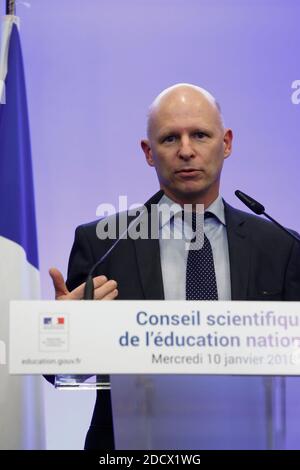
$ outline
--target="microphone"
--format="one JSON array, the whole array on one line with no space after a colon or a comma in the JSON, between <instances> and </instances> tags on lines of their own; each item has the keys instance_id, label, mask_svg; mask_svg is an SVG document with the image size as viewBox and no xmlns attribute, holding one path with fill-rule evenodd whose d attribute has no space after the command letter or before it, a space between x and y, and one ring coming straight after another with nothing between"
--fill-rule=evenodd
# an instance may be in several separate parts
<instances>
[{"instance_id":1,"label":"microphone","mask_svg":"<svg viewBox=\"0 0 300 470\"><path fill-rule=\"evenodd\" d=\"M295 240L300 243L300 237L297 236L292 232L283 226L265 212L265 209L263 205L251 197L239 190L235 190L235 194L246 206L256 214L259 215L263 215L271 221L278 227L281 229L291 237Z\"/></svg>"},{"instance_id":2,"label":"microphone","mask_svg":"<svg viewBox=\"0 0 300 470\"><path fill-rule=\"evenodd\" d=\"M164 194L164 190L160 190L149 199L144 205L145 208L142 211L134 220L132 220L128 226L107 251L91 268L87 277L85 286L84 291L84 300L94 300L94 295L93 274L96 268L103 263L110 254L115 248L118 244L127 234L131 228L139 223L144 215L151 209L151 205L156 205L160 201Z\"/></svg>"}]
</instances>

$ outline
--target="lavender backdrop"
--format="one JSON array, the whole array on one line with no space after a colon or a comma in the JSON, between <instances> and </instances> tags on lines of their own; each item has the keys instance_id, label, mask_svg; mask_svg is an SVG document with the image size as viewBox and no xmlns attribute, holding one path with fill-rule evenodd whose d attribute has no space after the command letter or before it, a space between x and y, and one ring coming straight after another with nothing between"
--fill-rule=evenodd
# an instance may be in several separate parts
<instances>
[{"instance_id":1,"label":"lavender backdrop","mask_svg":"<svg viewBox=\"0 0 300 470\"><path fill-rule=\"evenodd\" d=\"M298 186L300 145L299 130L300 107L291 103L291 83L300 76L298 55L300 4L294 0L30 0L31 9L18 2L18 13L21 18L21 34L26 71L32 142L43 297L52 299L53 293L47 269L54 264L65 273L75 225L94 219L97 205L105 200L117 204L118 194L128 194L130 203L144 200L157 189L155 174L145 163L138 142L145 133L145 119L147 107L155 95L164 88L176 82L191 82L207 88L217 97L222 106L226 124L234 129L235 136L233 156L225 163L222 192L227 201L240 207L232 192L238 188L255 196L267 206L268 212L285 224L300 231L299 207L300 195ZM92 410L94 397L92 393L55 392L46 384L46 405L49 448L81 448ZM299 379L290 379L288 385L288 446L298 448L300 431L295 416L300 416ZM0 1L3 13L5 1Z\"/></svg>"}]
</instances>

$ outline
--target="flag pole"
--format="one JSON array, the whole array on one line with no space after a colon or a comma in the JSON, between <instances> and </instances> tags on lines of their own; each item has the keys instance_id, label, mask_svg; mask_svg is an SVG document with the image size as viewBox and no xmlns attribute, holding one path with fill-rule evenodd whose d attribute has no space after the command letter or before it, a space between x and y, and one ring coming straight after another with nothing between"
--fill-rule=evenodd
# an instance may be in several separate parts
<instances>
[{"instance_id":1,"label":"flag pole","mask_svg":"<svg viewBox=\"0 0 300 470\"><path fill-rule=\"evenodd\" d=\"M6 15L15 15L16 11L15 10L15 0L6 0Z\"/></svg>"}]
</instances>

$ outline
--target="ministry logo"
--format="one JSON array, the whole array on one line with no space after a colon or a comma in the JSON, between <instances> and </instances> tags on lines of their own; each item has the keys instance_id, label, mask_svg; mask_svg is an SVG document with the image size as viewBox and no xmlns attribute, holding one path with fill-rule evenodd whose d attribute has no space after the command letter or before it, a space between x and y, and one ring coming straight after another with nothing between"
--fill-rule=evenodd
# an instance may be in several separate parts
<instances>
[{"instance_id":1,"label":"ministry logo","mask_svg":"<svg viewBox=\"0 0 300 470\"><path fill-rule=\"evenodd\" d=\"M56 315L51 314L47 314L45 315L41 315L41 328L43 331L50 330L66 330L66 315L64 314L54 314Z\"/></svg>"},{"instance_id":2,"label":"ministry logo","mask_svg":"<svg viewBox=\"0 0 300 470\"><path fill-rule=\"evenodd\" d=\"M43 352L68 351L69 345L69 323L68 314L64 313L41 313L39 320L39 350Z\"/></svg>"}]
</instances>

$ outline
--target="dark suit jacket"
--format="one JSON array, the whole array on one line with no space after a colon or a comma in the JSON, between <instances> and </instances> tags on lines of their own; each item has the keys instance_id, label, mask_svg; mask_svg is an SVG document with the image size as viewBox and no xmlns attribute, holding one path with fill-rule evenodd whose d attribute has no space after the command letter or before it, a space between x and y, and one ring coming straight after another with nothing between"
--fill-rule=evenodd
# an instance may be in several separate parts
<instances>
[{"instance_id":1,"label":"dark suit jacket","mask_svg":"<svg viewBox=\"0 0 300 470\"><path fill-rule=\"evenodd\" d=\"M233 208L225 203L225 213L229 250L232 300L300 300L300 245L290 237L271 223L258 217ZM107 259L96 271L94 275L104 274L110 279L118 281L119 299L142 299L153 300L164 299L164 295L160 257L159 240L120 240L120 242ZM77 228L69 262L67 286L71 290L85 281L91 267L109 248L113 242L109 240L99 240L96 235L96 221ZM90 449L106 449L113 448L113 434L110 393L102 391L97 393L97 398L90 429L87 436L85 448Z\"/></svg>"}]
</instances>

